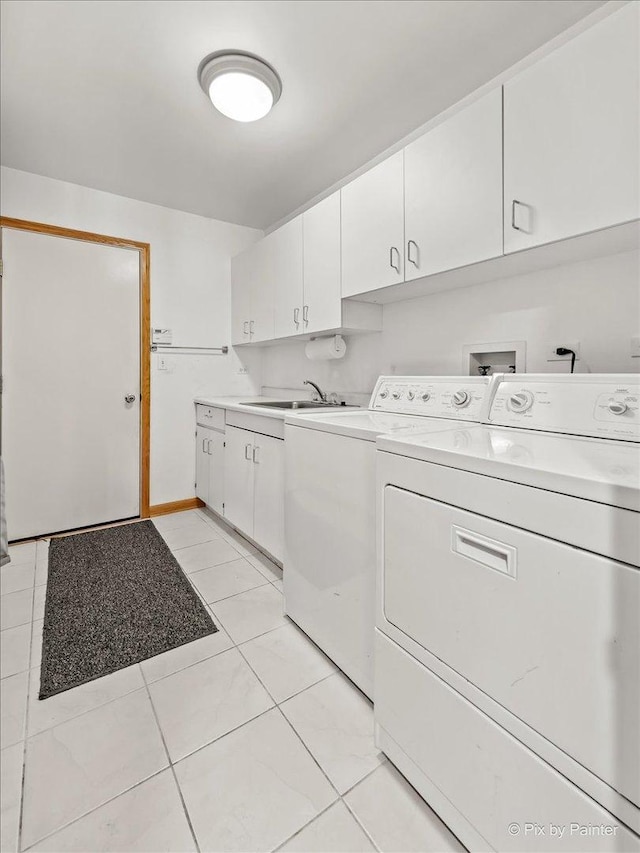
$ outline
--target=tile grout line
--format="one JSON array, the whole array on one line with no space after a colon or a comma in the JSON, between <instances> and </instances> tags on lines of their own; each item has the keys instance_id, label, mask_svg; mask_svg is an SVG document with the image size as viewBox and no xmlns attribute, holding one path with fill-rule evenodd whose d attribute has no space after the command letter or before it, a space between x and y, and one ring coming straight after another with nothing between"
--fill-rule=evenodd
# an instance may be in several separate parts
<instances>
[{"instance_id":1,"label":"tile grout line","mask_svg":"<svg viewBox=\"0 0 640 853\"><path fill-rule=\"evenodd\" d=\"M28 847L21 850L21 853L27 853L35 846L72 826L105 806L109 805L122 796L137 788L167 771L170 767L164 767L160 770L155 772L126 789L93 807L87 811L49 833L39 838Z\"/></svg>"},{"instance_id":2,"label":"tile grout line","mask_svg":"<svg viewBox=\"0 0 640 853\"><path fill-rule=\"evenodd\" d=\"M340 798L339 798L331 803L319 812L316 816L306 823L283 841L275 848L270 853L278 853L287 844L294 839L313 822L325 814L338 803L340 802Z\"/></svg>"},{"instance_id":3,"label":"tile grout line","mask_svg":"<svg viewBox=\"0 0 640 853\"><path fill-rule=\"evenodd\" d=\"M186 820L196 848L197 853L200 853L200 848L192 822L175 770L174 764L171 757L154 703L143 671L142 676L145 686L147 694L165 752L182 807L185 815Z\"/></svg>"},{"instance_id":4,"label":"tile grout line","mask_svg":"<svg viewBox=\"0 0 640 853\"><path fill-rule=\"evenodd\" d=\"M340 793L337 789L307 745L303 740L292 724L288 719L275 699L256 671L253 668L241 650L240 647L236 646L242 657L264 689L274 702L273 708L268 710L273 710L275 709L280 713L286 724L294 734L298 741L302 744L303 748L323 775L330 787L336 795L336 798L321 812L315 815L294 833L294 836L305 828L329 808L341 799ZM293 836L290 837L283 840L274 850L275 852Z\"/></svg>"},{"instance_id":5,"label":"tile grout line","mask_svg":"<svg viewBox=\"0 0 640 853\"><path fill-rule=\"evenodd\" d=\"M377 844L358 816L353 810L348 802L345 798L347 792L340 798L348 812L356 822L370 842L375 851L382 853L381 849ZM351 791L372 774L374 772L379 768L376 768L350 789Z\"/></svg>"}]
</instances>

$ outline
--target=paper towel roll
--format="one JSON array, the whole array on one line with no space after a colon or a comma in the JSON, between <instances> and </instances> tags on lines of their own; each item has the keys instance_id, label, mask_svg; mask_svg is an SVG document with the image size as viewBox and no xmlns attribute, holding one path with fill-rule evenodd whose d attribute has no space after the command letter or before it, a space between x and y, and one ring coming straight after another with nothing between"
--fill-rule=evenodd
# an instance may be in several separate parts
<instances>
[{"instance_id":1,"label":"paper towel roll","mask_svg":"<svg viewBox=\"0 0 640 853\"><path fill-rule=\"evenodd\" d=\"M340 359L346 354L346 343L340 334L330 337L320 338L310 341L306 344L305 351L307 358L313 361L335 359Z\"/></svg>"}]
</instances>

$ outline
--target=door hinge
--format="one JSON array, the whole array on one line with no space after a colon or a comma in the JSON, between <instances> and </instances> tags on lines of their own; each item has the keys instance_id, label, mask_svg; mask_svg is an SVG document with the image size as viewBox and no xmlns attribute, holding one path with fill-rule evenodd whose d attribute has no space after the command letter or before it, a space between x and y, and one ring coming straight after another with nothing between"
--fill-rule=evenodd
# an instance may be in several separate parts
<instances>
[{"instance_id":1,"label":"door hinge","mask_svg":"<svg viewBox=\"0 0 640 853\"><path fill-rule=\"evenodd\" d=\"M3 259L0 259L0 277L4 276L3 275Z\"/></svg>"}]
</instances>

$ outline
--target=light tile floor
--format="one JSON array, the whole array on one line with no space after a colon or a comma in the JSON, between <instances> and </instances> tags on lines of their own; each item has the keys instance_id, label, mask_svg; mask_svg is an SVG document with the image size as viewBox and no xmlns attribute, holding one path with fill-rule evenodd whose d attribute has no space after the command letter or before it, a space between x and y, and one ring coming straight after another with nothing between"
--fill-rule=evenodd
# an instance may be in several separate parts
<instances>
[{"instance_id":1,"label":"light tile floor","mask_svg":"<svg viewBox=\"0 0 640 853\"><path fill-rule=\"evenodd\" d=\"M1 851L203 851L424 851L464 850L443 824L374 746L372 705L283 613L281 570L240 536L204 511L193 510L153 520L219 627L217 633L43 701L37 700L49 544L45 540L12 548L12 563L1 570Z\"/></svg>"}]
</instances>

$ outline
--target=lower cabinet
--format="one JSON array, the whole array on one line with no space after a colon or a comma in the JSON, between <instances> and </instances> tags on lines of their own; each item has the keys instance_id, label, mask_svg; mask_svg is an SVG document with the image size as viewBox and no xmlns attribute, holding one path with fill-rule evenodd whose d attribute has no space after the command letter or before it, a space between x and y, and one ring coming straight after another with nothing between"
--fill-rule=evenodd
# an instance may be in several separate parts
<instances>
[{"instance_id":1,"label":"lower cabinet","mask_svg":"<svg viewBox=\"0 0 640 853\"><path fill-rule=\"evenodd\" d=\"M198 426L196 432L196 496L202 500L205 504L220 515L224 515L224 467L225 433L208 427Z\"/></svg>"},{"instance_id":2,"label":"lower cabinet","mask_svg":"<svg viewBox=\"0 0 640 853\"><path fill-rule=\"evenodd\" d=\"M256 542L278 560L282 561L284 537L284 440L227 425L225 456L225 519Z\"/></svg>"}]
</instances>

